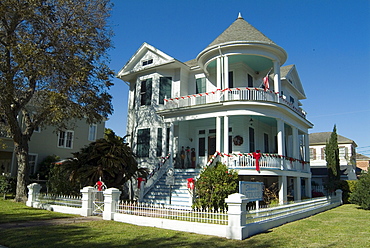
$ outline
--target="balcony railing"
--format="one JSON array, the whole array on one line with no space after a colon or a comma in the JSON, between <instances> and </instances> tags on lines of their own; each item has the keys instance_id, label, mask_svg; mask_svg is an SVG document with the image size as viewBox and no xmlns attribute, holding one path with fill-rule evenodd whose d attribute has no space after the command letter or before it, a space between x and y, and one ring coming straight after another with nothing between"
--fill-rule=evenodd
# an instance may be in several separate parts
<instances>
[{"instance_id":1,"label":"balcony railing","mask_svg":"<svg viewBox=\"0 0 370 248\"><path fill-rule=\"evenodd\" d=\"M258 160L259 167L261 171L268 169L269 170L283 170L305 172L310 172L310 166L309 162L289 157L276 154L260 153L260 157ZM256 159L255 154L251 153L225 154L219 153L217 151L207 165L215 164L213 162L219 161L227 165L231 169L236 169L240 170L247 169L256 169Z\"/></svg>"},{"instance_id":2,"label":"balcony railing","mask_svg":"<svg viewBox=\"0 0 370 248\"><path fill-rule=\"evenodd\" d=\"M229 89L230 88L222 90L220 89L211 92L196 94L178 97L167 99L165 99L165 109L173 109L185 107L189 107L196 106L204 104L221 102L230 101L264 101L278 103L286 105L298 114L304 118L306 118L306 112L285 99L285 96L281 95L278 92L274 92L270 90L265 90L261 88L235 88Z\"/></svg>"}]
</instances>

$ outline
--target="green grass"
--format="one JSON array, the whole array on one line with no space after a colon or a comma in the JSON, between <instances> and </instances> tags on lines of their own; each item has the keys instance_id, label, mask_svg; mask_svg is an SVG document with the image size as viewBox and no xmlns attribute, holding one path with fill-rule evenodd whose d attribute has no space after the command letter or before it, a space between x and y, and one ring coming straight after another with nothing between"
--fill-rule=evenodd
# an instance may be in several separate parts
<instances>
[{"instance_id":1,"label":"green grass","mask_svg":"<svg viewBox=\"0 0 370 248\"><path fill-rule=\"evenodd\" d=\"M28 207L24 204L18 203L11 200L0 200L0 223L19 222L37 220L43 220L57 218L73 217L73 215L59 213L47 211L45 210L32 208Z\"/></svg>"},{"instance_id":2,"label":"green grass","mask_svg":"<svg viewBox=\"0 0 370 248\"><path fill-rule=\"evenodd\" d=\"M175 231L148 227L143 227L111 221L94 221L86 223L52 226L44 226L1 230L0 243L11 248L24 247L109 247L186 247L292 247L369 247L370 227L370 211L359 209L354 205L344 205L337 208L291 223L272 229L265 233L259 234L242 241ZM35 211L35 215L39 215L40 210L26 209L23 204L13 203L9 204L8 201L0 201L0 220L9 213L4 213L3 205L7 205L10 215L28 215ZM48 212L44 215L54 216L54 212ZM10 205L15 206L15 211L9 209ZM18 217L23 220L26 217Z\"/></svg>"}]
</instances>

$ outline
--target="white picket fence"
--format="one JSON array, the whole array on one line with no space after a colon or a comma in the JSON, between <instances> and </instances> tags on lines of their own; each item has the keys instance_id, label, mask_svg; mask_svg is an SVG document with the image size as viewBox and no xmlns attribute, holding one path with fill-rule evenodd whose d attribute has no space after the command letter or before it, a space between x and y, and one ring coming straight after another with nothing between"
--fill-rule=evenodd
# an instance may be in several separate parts
<instances>
[{"instance_id":1,"label":"white picket fence","mask_svg":"<svg viewBox=\"0 0 370 248\"><path fill-rule=\"evenodd\" d=\"M229 210L226 212L215 210L194 210L187 207L168 205L151 205L147 203L138 203L120 202L119 199L121 193L118 189L110 188L103 192L104 199L99 202L104 204L100 208L104 220L111 220L144 226L158 227L161 228L223 237L241 240L274 227L290 222L307 217L312 215L338 206L342 204L342 190L337 190L333 196L316 198L273 207L263 208L248 210L246 205L250 202L244 195L237 193L230 195L225 200ZM27 202L27 206L39 208L44 208L59 212L75 214L79 214L83 216L89 216L94 214L94 205L96 189L92 187L86 187L81 190L82 198L55 196L40 196L40 192L41 186L37 184L32 184L28 186L29 190L29 197Z\"/></svg>"}]
</instances>

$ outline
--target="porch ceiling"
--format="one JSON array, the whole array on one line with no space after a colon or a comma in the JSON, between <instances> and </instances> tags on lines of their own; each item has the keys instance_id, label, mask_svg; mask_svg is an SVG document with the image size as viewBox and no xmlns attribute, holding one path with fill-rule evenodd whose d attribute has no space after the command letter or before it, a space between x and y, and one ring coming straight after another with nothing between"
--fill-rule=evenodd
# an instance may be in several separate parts
<instances>
[{"instance_id":1,"label":"porch ceiling","mask_svg":"<svg viewBox=\"0 0 370 248\"><path fill-rule=\"evenodd\" d=\"M273 65L272 61L269 59L264 57L253 55L231 55L233 56L229 56L229 64L233 64L236 63L241 62L247 65L254 70L254 71L259 72L266 70L272 67ZM208 66L208 68L212 68L216 67L216 60L213 60Z\"/></svg>"}]
</instances>

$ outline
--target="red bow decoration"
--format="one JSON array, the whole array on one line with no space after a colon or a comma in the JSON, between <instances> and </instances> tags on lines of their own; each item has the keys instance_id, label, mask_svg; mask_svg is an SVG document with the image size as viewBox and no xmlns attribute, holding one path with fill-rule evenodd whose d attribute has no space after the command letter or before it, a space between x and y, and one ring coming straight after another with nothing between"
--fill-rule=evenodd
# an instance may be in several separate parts
<instances>
[{"instance_id":1,"label":"red bow decoration","mask_svg":"<svg viewBox=\"0 0 370 248\"><path fill-rule=\"evenodd\" d=\"M138 187L140 190L141 182L146 180L144 179L146 178L139 177L138 180Z\"/></svg>"},{"instance_id":2,"label":"red bow decoration","mask_svg":"<svg viewBox=\"0 0 370 248\"><path fill-rule=\"evenodd\" d=\"M187 181L188 181L187 185L188 189L189 189L193 190L194 188L194 178L188 178Z\"/></svg>"},{"instance_id":3,"label":"red bow decoration","mask_svg":"<svg viewBox=\"0 0 370 248\"><path fill-rule=\"evenodd\" d=\"M96 183L98 191L102 191L103 183L102 181L99 181Z\"/></svg>"},{"instance_id":4,"label":"red bow decoration","mask_svg":"<svg viewBox=\"0 0 370 248\"><path fill-rule=\"evenodd\" d=\"M257 172L258 171L260 171L259 160L261 158L262 154L261 155L260 150L256 150L258 151L252 153L253 158L255 159L255 164Z\"/></svg>"}]
</instances>

